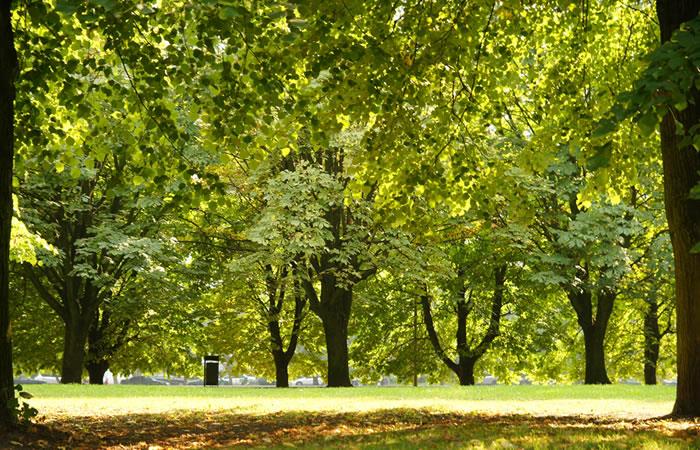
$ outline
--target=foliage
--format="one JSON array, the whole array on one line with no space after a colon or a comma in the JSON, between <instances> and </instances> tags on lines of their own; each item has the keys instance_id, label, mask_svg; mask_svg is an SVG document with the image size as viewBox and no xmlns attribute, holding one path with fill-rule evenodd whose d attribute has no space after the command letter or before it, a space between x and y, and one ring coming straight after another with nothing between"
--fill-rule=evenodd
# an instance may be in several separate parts
<instances>
[{"instance_id":1,"label":"foliage","mask_svg":"<svg viewBox=\"0 0 700 450\"><path fill-rule=\"evenodd\" d=\"M61 317L60 289L72 283L96 287L99 301L88 302L98 321L110 316L103 342L114 370L198 374L201 355L210 351L229 356L230 372L272 375L268 320L277 320L288 343L295 311L292 301L272 310L264 302L270 270L295 295L301 282L313 310L325 285L351 292L350 355L354 377L373 382L390 373L405 382L420 374L435 382L450 379L431 349L417 300L426 290L431 296L437 331L443 343L457 333L452 314L458 303L473 300L467 335L476 343L489 327L493 270L506 264L508 277L499 334L478 364L477 373L515 382L522 372L537 381L582 379L584 344L579 318L569 306L573 293L590 292L592 310L601 307L601 293L614 297L604 348L612 378L637 377L642 369L643 319L652 298L667 305L673 277L661 206L656 124L668 108L681 109L697 81L697 19L646 59L657 38L651 3L557 1L553 3L430 1L191 2L33 1L17 4L14 19L22 69L18 81L16 190L21 208L14 225L13 256L28 272L14 274L11 290L25 301L14 304L18 369L56 369L61 351L60 321L50 315L48 305ZM299 349L290 366L293 376L320 373L326 358L322 321L304 310ZM660 372L672 377L673 352L667 338L662 345ZM661 323L673 331L672 306L662 310ZM36 274L33 290L25 287L28 274ZM444 345L452 358L458 349Z\"/></svg>"},{"instance_id":2,"label":"foliage","mask_svg":"<svg viewBox=\"0 0 700 450\"><path fill-rule=\"evenodd\" d=\"M16 394L9 406L11 410L11 415L17 418L18 422L24 425L29 424L32 419L38 415L38 410L35 408L30 406L26 401L33 397L29 392L25 392L23 386L18 384L14 386Z\"/></svg>"}]
</instances>

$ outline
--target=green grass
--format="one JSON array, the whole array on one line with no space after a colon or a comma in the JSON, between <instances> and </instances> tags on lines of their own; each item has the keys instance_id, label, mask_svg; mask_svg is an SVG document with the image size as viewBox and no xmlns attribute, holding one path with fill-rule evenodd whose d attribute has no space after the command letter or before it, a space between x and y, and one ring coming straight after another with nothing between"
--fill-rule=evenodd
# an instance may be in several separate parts
<instances>
[{"instance_id":1,"label":"green grass","mask_svg":"<svg viewBox=\"0 0 700 450\"><path fill-rule=\"evenodd\" d=\"M656 401L661 402L672 401L675 395L675 388L666 386L614 385L601 386L595 385L535 385L525 386L509 385L460 387L456 386L413 387L409 386L383 387L370 386L350 388L335 388L297 387L286 389L251 387L155 386L120 385L26 385L25 389L42 398L109 398L142 397L234 398L358 398L381 398L391 400L410 398L415 399L448 399L516 401L574 399L607 399Z\"/></svg>"},{"instance_id":2,"label":"green grass","mask_svg":"<svg viewBox=\"0 0 700 450\"><path fill-rule=\"evenodd\" d=\"M226 410L259 414L287 411L355 412L399 408L420 408L438 411L536 414L541 415L600 415L624 417L649 417L663 415L671 410L675 389L664 386L632 386L622 385L600 386L547 386L399 387L368 387L337 389L319 388L298 388L282 389L266 388L147 386L134 386L32 385L25 388L36 397L31 402L43 411L70 415L92 413L105 413L112 414L145 412L152 413L186 409L203 411Z\"/></svg>"},{"instance_id":3,"label":"green grass","mask_svg":"<svg viewBox=\"0 0 700 450\"><path fill-rule=\"evenodd\" d=\"M668 449L700 448L700 422L679 422L651 419L669 413L676 389L663 386L581 386L367 387L342 389L226 387L31 385L25 388L35 396L30 403L40 410L40 426L31 433L13 435L10 439L26 447L137 448L200 448L249 446L270 448L409 448L623 448Z\"/></svg>"},{"instance_id":4,"label":"green grass","mask_svg":"<svg viewBox=\"0 0 700 450\"><path fill-rule=\"evenodd\" d=\"M4 440L0 434L0 448L60 448L232 448L242 446L261 448L384 448L409 449L440 448L615 448L670 449L699 448L698 424L689 422L641 421L598 418L439 413L423 410L393 409L374 412L337 413L291 412L259 415L241 414L228 411L216 412L185 412L162 414L134 414L126 416L84 416L65 418L56 417L25 433L15 433Z\"/></svg>"}]
</instances>

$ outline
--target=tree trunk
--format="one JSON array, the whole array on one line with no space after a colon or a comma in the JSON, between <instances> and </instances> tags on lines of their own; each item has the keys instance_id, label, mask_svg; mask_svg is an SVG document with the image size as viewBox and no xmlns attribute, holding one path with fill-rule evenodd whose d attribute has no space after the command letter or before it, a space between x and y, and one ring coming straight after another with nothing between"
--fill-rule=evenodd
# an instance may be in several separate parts
<instances>
[{"instance_id":1,"label":"tree trunk","mask_svg":"<svg viewBox=\"0 0 700 450\"><path fill-rule=\"evenodd\" d=\"M475 364L477 360L470 358L460 358L457 374L458 376L460 386L471 386L475 384L474 371Z\"/></svg>"},{"instance_id":2,"label":"tree trunk","mask_svg":"<svg viewBox=\"0 0 700 450\"><path fill-rule=\"evenodd\" d=\"M583 329L585 348L585 384L610 384L606 369L605 360L604 343L605 331L599 326L594 326Z\"/></svg>"},{"instance_id":3,"label":"tree trunk","mask_svg":"<svg viewBox=\"0 0 700 450\"><path fill-rule=\"evenodd\" d=\"M80 325L66 323L64 343L64 350L62 362L61 381L62 384L71 384L75 383L80 384L82 381L82 375L86 352L85 349L87 337L87 332L83 330Z\"/></svg>"},{"instance_id":4,"label":"tree trunk","mask_svg":"<svg viewBox=\"0 0 700 450\"><path fill-rule=\"evenodd\" d=\"M658 316L658 303L653 298L648 301L648 308L645 313L644 324L644 381L646 385L653 385L657 384L657 366L658 362L661 336L659 327Z\"/></svg>"},{"instance_id":5,"label":"tree trunk","mask_svg":"<svg viewBox=\"0 0 700 450\"><path fill-rule=\"evenodd\" d=\"M690 251L700 240L700 200L689 200L689 191L700 182L700 153L691 146L681 147L675 124L676 120L682 124L686 131L700 123L700 94L694 89L684 111L670 111L663 119L660 130L664 177L665 204L675 262L677 326L677 371L678 375L677 394L673 414L679 416L700 416L700 340L700 254ZM696 0L657 0L657 9L662 43L668 41L673 33L682 23L696 18L700 9L700 3Z\"/></svg>"},{"instance_id":6,"label":"tree trunk","mask_svg":"<svg viewBox=\"0 0 700 450\"><path fill-rule=\"evenodd\" d=\"M584 336L585 352L585 371L584 384L610 384L606 369L604 344L607 328L616 297L616 292L602 290L597 293L597 305L594 317L593 308L593 293L589 290L568 293L568 297L576 313L577 319Z\"/></svg>"},{"instance_id":7,"label":"tree trunk","mask_svg":"<svg viewBox=\"0 0 700 450\"><path fill-rule=\"evenodd\" d=\"M276 377L275 379L276 387L281 388L289 388L289 382L288 367L289 361L286 357L285 352L279 351L280 352L275 351L273 354L273 358L274 360Z\"/></svg>"},{"instance_id":8,"label":"tree trunk","mask_svg":"<svg viewBox=\"0 0 700 450\"><path fill-rule=\"evenodd\" d=\"M11 1L5 0L0 4L0 428L7 427L13 424L16 420L10 406L14 401L14 393L9 298L9 259L12 213L12 182L14 139L14 99L15 93L14 82L17 72L17 60L14 44L11 21Z\"/></svg>"},{"instance_id":9,"label":"tree trunk","mask_svg":"<svg viewBox=\"0 0 700 450\"><path fill-rule=\"evenodd\" d=\"M104 311L101 318L98 310L90 326L87 339L87 355L85 364L89 377L89 384L103 384L103 378L104 374L109 367L109 362L107 359L107 353L109 353L105 347L105 331L109 324L109 314Z\"/></svg>"},{"instance_id":10,"label":"tree trunk","mask_svg":"<svg viewBox=\"0 0 700 450\"><path fill-rule=\"evenodd\" d=\"M285 286L286 270L282 272L281 279L274 279L271 266L267 266L268 274L267 280L268 290L268 308L266 312L271 351L276 371L276 387L289 387L288 365L295 354L307 299L299 295L298 282L294 280L294 297L295 303L293 325L290 333L288 346L285 351L280 324L280 316L287 295L287 290Z\"/></svg>"},{"instance_id":11,"label":"tree trunk","mask_svg":"<svg viewBox=\"0 0 700 450\"><path fill-rule=\"evenodd\" d=\"M328 367L328 387L352 387L349 373L348 328L352 299L352 292L338 287L333 290L332 297L322 304L320 317L323 325L326 340Z\"/></svg>"},{"instance_id":12,"label":"tree trunk","mask_svg":"<svg viewBox=\"0 0 700 450\"><path fill-rule=\"evenodd\" d=\"M99 360L97 361L90 361L86 363L86 368L88 372L89 378L89 384L94 385L100 385L104 384L103 381L104 375L109 367L109 362L105 360Z\"/></svg>"}]
</instances>

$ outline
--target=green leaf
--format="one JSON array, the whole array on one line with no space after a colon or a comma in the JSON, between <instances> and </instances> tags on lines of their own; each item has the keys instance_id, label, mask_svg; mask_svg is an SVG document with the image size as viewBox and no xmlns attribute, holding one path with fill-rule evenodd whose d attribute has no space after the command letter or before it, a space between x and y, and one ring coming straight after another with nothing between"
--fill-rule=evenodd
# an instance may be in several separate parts
<instances>
[{"instance_id":1,"label":"green leaf","mask_svg":"<svg viewBox=\"0 0 700 450\"><path fill-rule=\"evenodd\" d=\"M76 12L80 7L80 3L72 0L57 0L56 5L56 11L66 14L72 14Z\"/></svg>"},{"instance_id":2,"label":"green leaf","mask_svg":"<svg viewBox=\"0 0 700 450\"><path fill-rule=\"evenodd\" d=\"M698 184L691 189L689 194L689 198L692 199L700 200L700 184Z\"/></svg>"},{"instance_id":3,"label":"green leaf","mask_svg":"<svg viewBox=\"0 0 700 450\"><path fill-rule=\"evenodd\" d=\"M113 10L116 6L117 4L115 0L93 0L93 3L103 7L105 11L109 11Z\"/></svg>"},{"instance_id":4,"label":"green leaf","mask_svg":"<svg viewBox=\"0 0 700 450\"><path fill-rule=\"evenodd\" d=\"M595 155L588 159L586 163L587 168L593 171L605 167L609 165L612 154L612 145L610 141L601 146L595 147Z\"/></svg>"},{"instance_id":5,"label":"green leaf","mask_svg":"<svg viewBox=\"0 0 700 450\"><path fill-rule=\"evenodd\" d=\"M228 19L238 17L242 15L245 10L243 8L239 7L228 6L223 8L219 11L219 18L224 19Z\"/></svg>"},{"instance_id":6,"label":"green leaf","mask_svg":"<svg viewBox=\"0 0 700 450\"><path fill-rule=\"evenodd\" d=\"M659 123L659 120L656 114L652 111L645 114L640 117L637 122L643 134L648 137L654 133Z\"/></svg>"},{"instance_id":7,"label":"green leaf","mask_svg":"<svg viewBox=\"0 0 700 450\"><path fill-rule=\"evenodd\" d=\"M138 175L135 175L132 180L133 184L138 186L144 184L145 180L142 176Z\"/></svg>"},{"instance_id":8,"label":"green leaf","mask_svg":"<svg viewBox=\"0 0 700 450\"><path fill-rule=\"evenodd\" d=\"M592 134L592 138L599 138L604 137L616 131L618 125L613 121L609 119L602 119L597 125Z\"/></svg>"},{"instance_id":9,"label":"green leaf","mask_svg":"<svg viewBox=\"0 0 700 450\"><path fill-rule=\"evenodd\" d=\"M683 99L681 99L673 105L676 110L681 111L685 110L688 106L688 104L687 100Z\"/></svg>"},{"instance_id":10,"label":"green leaf","mask_svg":"<svg viewBox=\"0 0 700 450\"><path fill-rule=\"evenodd\" d=\"M33 398L33 395L28 392L24 391L18 393L19 396L24 399L29 399Z\"/></svg>"}]
</instances>

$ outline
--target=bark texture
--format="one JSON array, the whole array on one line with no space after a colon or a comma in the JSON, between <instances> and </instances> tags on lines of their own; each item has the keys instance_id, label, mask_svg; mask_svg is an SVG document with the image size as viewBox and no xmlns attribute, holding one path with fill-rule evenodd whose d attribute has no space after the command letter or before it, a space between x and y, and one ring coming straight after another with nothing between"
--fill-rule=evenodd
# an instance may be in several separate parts
<instances>
[{"instance_id":1,"label":"bark texture","mask_svg":"<svg viewBox=\"0 0 700 450\"><path fill-rule=\"evenodd\" d=\"M691 146L681 147L680 138L676 132L675 119L687 130L700 123L700 96L697 90L693 90L688 106L684 111L670 111L664 118L661 125L661 145L664 173L664 191L666 212L670 231L675 263L677 325L677 355L678 375L677 394L673 414L679 416L700 416L700 254L691 252L692 247L700 241L700 201L689 199L689 191L700 182L700 153ZM696 0L657 0L657 9L662 43L667 42L682 23L696 18L700 9L700 3Z\"/></svg>"},{"instance_id":2,"label":"bark texture","mask_svg":"<svg viewBox=\"0 0 700 450\"><path fill-rule=\"evenodd\" d=\"M12 215L12 180L14 149L14 104L15 90L14 83L17 73L17 60L11 22L11 5L9 0L3 0L0 4L0 428L12 425L16 419L10 408L14 398L11 332L9 306L9 257Z\"/></svg>"}]
</instances>

